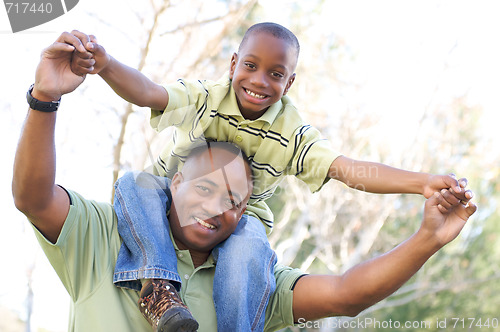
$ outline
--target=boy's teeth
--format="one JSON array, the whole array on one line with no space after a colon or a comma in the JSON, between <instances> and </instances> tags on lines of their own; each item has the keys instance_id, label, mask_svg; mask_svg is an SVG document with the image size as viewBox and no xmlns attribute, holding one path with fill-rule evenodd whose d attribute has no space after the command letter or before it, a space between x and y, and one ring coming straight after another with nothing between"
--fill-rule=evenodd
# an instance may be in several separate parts
<instances>
[{"instance_id":1,"label":"boy's teeth","mask_svg":"<svg viewBox=\"0 0 500 332\"><path fill-rule=\"evenodd\" d=\"M211 225L212 224L207 223L204 221L196 217L195 216L196 221L202 225L210 229L215 229L215 226Z\"/></svg>"},{"instance_id":2,"label":"boy's teeth","mask_svg":"<svg viewBox=\"0 0 500 332\"><path fill-rule=\"evenodd\" d=\"M246 90L248 94L252 96L253 97L260 99L263 99L265 96L257 94L249 90Z\"/></svg>"}]
</instances>

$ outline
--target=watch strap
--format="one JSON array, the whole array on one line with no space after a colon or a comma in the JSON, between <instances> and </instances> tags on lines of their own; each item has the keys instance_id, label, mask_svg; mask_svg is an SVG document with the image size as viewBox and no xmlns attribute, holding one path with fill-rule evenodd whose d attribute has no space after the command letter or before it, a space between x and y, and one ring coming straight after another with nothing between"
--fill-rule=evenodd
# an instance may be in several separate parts
<instances>
[{"instance_id":1,"label":"watch strap","mask_svg":"<svg viewBox=\"0 0 500 332\"><path fill-rule=\"evenodd\" d=\"M32 92L34 87L34 84L32 84L29 89L26 96L27 100L28 103L31 109L40 111L45 112L56 112L60 104L61 98L60 99L56 101L46 102L41 101L37 99L32 96Z\"/></svg>"}]
</instances>

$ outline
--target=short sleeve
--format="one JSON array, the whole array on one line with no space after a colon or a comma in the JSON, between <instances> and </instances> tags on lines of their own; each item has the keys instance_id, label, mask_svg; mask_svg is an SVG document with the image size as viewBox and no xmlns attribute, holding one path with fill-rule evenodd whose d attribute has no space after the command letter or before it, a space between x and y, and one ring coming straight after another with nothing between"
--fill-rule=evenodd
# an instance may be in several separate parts
<instances>
[{"instance_id":1,"label":"short sleeve","mask_svg":"<svg viewBox=\"0 0 500 332\"><path fill-rule=\"evenodd\" d=\"M110 204L86 200L78 194L68 190L72 204L60 234L55 245L49 241L33 226L38 241L40 245L72 299L77 301L87 296L102 282L110 282L110 280L101 280L103 276L108 275L107 271L113 268L121 242L116 227L116 219L113 209Z\"/></svg>"},{"instance_id":2,"label":"short sleeve","mask_svg":"<svg viewBox=\"0 0 500 332\"><path fill-rule=\"evenodd\" d=\"M305 274L301 270L288 267L283 265L277 264L275 267L276 291L271 296L266 310L266 314L264 331L275 331L283 328L287 326L294 326L293 307L293 288L297 280Z\"/></svg>"},{"instance_id":3,"label":"short sleeve","mask_svg":"<svg viewBox=\"0 0 500 332\"><path fill-rule=\"evenodd\" d=\"M307 184L311 192L317 192L329 180L328 173L330 167L332 163L340 154L332 148L331 144L327 139L323 138L319 130L309 125L303 125L296 130L292 138L290 149L293 149L293 154L288 171L288 175L294 175Z\"/></svg>"},{"instance_id":4,"label":"short sleeve","mask_svg":"<svg viewBox=\"0 0 500 332\"><path fill-rule=\"evenodd\" d=\"M196 115L198 110L202 109L206 104L208 93L201 81L194 81L192 82L179 79L176 83L164 86L168 93L169 97L168 104L164 111L151 110L151 116L150 123L153 129L159 132L171 126L176 126L178 127L186 123L192 123Z\"/></svg>"}]
</instances>

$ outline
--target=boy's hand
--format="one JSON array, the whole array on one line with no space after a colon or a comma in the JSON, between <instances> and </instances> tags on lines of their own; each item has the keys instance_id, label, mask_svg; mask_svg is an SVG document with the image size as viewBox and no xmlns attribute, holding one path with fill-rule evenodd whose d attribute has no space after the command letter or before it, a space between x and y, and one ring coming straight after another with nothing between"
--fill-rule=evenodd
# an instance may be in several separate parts
<instances>
[{"instance_id":1,"label":"boy's hand","mask_svg":"<svg viewBox=\"0 0 500 332\"><path fill-rule=\"evenodd\" d=\"M451 191L456 198L463 201L468 201L473 196L467 197L473 193L464 189L467 184L467 179L463 178L458 181L453 173L448 175L433 175L429 176L428 180L423 189L422 195L426 198L430 198L435 192L439 192L443 189L451 189Z\"/></svg>"},{"instance_id":2,"label":"boy's hand","mask_svg":"<svg viewBox=\"0 0 500 332\"><path fill-rule=\"evenodd\" d=\"M72 58L71 68L74 73L81 76L88 74L97 74L103 70L107 66L110 61L110 57L102 46L97 43L97 38L93 35L87 35L74 29L71 33L78 38L85 47L86 51L83 52L75 51Z\"/></svg>"}]
</instances>

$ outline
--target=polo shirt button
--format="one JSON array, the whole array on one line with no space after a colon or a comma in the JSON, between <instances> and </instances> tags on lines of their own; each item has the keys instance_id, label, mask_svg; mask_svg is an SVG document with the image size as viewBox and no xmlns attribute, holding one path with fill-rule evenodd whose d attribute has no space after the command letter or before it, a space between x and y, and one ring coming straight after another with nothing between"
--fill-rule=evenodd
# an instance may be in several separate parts
<instances>
[{"instance_id":1,"label":"polo shirt button","mask_svg":"<svg viewBox=\"0 0 500 332\"><path fill-rule=\"evenodd\" d=\"M189 275L187 274L185 274L184 277L186 280L189 279Z\"/></svg>"},{"instance_id":2,"label":"polo shirt button","mask_svg":"<svg viewBox=\"0 0 500 332\"><path fill-rule=\"evenodd\" d=\"M235 139L236 139L237 142L240 142L244 139L239 135L237 135Z\"/></svg>"},{"instance_id":3,"label":"polo shirt button","mask_svg":"<svg viewBox=\"0 0 500 332\"><path fill-rule=\"evenodd\" d=\"M180 252L178 255L179 258L182 258L183 256L182 252L181 254Z\"/></svg>"}]
</instances>

